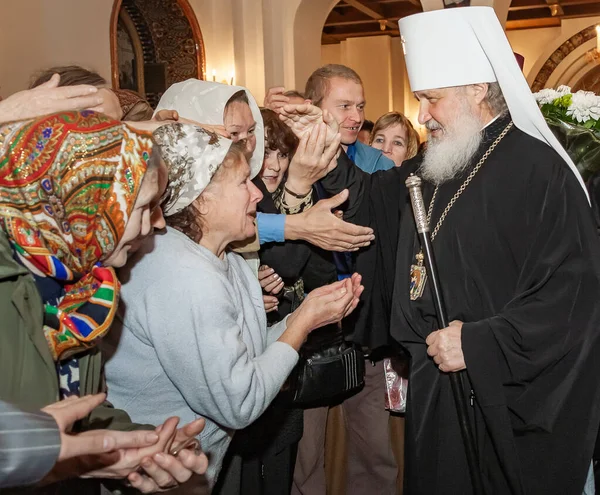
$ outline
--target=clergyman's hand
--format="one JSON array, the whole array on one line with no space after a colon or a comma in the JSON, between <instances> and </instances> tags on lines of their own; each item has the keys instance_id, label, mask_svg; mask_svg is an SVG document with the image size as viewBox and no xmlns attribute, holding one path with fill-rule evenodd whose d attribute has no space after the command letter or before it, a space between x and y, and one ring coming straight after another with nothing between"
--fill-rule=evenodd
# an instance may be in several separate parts
<instances>
[{"instance_id":1,"label":"clergyman's hand","mask_svg":"<svg viewBox=\"0 0 600 495\"><path fill-rule=\"evenodd\" d=\"M313 184L325 176L337 166L337 158L340 147L341 137L340 133L328 146L325 145L327 132L327 125L322 123L312 127L311 131L304 134L301 139L288 170L288 175L285 187L297 194L307 194L311 189Z\"/></svg>"},{"instance_id":2,"label":"clergyman's hand","mask_svg":"<svg viewBox=\"0 0 600 495\"><path fill-rule=\"evenodd\" d=\"M427 352L432 358L442 372L454 372L466 369L462 348L461 337L463 322L456 320L450 323L448 327L431 333L426 339L426 343L428 347Z\"/></svg>"},{"instance_id":3,"label":"clergyman's hand","mask_svg":"<svg viewBox=\"0 0 600 495\"><path fill-rule=\"evenodd\" d=\"M304 240L325 250L341 252L356 251L361 248L368 246L375 237L371 228L348 223L338 217L332 211L345 202L349 193L347 189L330 198L321 200L311 208L302 213L286 216L285 223L285 238L289 240Z\"/></svg>"},{"instance_id":4,"label":"clergyman's hand","mask_svg":"<svg viewBox=\"0 0 600 495\"><path fill-rule=\"evenodd\" d=\"M311 130L313 126L323 123L327 125L327 132L325 146L329 146L334 139L336 139L339 131L339 124L331 114L309 103L291 104L286 105L280 109L280 119L291 128L298 138L302 138L303 135Z\"/></svg>"}]
</instances>

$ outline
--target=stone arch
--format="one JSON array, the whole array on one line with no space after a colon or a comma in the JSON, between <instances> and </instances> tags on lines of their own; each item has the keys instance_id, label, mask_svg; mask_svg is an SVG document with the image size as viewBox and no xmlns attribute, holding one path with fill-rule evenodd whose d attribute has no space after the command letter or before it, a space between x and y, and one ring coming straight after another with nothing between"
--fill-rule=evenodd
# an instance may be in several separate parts
<instances>
[{"instance_id":1,"label":"stone arch","mask_svg":"<svg viewBox=\"0 0 600 495\"><path fill-rule=\"evenodd\" d=\"M294 22L294 53L295 85L296 89L303 91L306 82L311 73L320 66L321 54L321 40L323 27L328 16L339 0L301 0L296 11Z\"/></svg>"},{"instance_id":2,"label":"stone arch","mask_svg":"<svg viewBox=\"0 0 600 495\"><path fill-rule=\"evenodd\" d=\"M205 79L206 63L202 34L196 16L187 0L115 0L112 11L110 25L111 65L111 80L114 88L120 88L118 45L119 26L124 27L131 35L133 51L143 59L136 62L137 71L143 84L137 86L151 103L156 103L164 90L172 84L193 77Z\"/></svg>"},{"instance_id":3,"label":"stone arch","mask_svg":"<svg viewBox=\"0 0 600 495\"><path fill-rule=\"evenodd\" d=\"M545 87L549 81L556 79L557 73L559 66L563 65L564 75L554 84L571 84L576 85L578 80L584 77L589 71L594 69L593 65L587 63L585 58L587 49L592 47L592 41L596 39L595 24L585 28L574 34L560 44L548 57L539 69L538 69L530 83L533 92L537 92Z\"/></svg>"}]
</instances>

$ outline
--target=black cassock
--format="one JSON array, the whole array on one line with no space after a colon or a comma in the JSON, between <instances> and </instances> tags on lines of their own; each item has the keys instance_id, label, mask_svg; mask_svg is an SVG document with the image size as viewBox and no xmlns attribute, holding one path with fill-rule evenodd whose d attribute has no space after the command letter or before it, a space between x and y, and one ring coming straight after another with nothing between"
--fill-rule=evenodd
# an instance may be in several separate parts
<instances>
[{"instance_id":1,"label":"black cassock","mask_svg":"<svg viewBox=\"0 0 600 495\"><path fill-rule=\"evenodd\" d=\"M450 211L433 243L449 319L463 321L462 346L467 367L465 393L472 403L471 413L486 494L581 494L591 459L600 417L600 243L587 200L573 173L553 149L513 127L494 151ZM337 168L321 182L331 194L348 186L351 192L345 218L375 228L376 242L356 257L357 270L365 279L365 299L354 316L355 334L363 344L373 347L386 343L389 333L410 352L411 360L406 421L405 494L472 494L465 455L448 378L426 354L425 338L438 327L428 284L421 300L409 301L410 269L420 248L404 182L408 174L418 168L418 158L389 171L365 175L342 154ZM432 217L432 228L470 170L510 121L505 117L486 127L484 142L464 176L440 186ZM424 185L425 204L429 206L434 186Z\"/></svg>"}]
</instances>

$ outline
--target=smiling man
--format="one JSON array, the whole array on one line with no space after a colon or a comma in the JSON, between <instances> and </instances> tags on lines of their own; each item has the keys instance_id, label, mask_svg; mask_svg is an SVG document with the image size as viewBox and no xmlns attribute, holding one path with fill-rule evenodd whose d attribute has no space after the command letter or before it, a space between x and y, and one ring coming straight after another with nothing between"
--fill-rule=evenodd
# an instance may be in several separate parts
<instances>
[{"instance_id":1,"label":"smiling man","mask_svg":"<svg viewBox=\"0 0 600 495\"><path fill-rule=\"evenodd\" d=\"M382 359L371 365L372 355L367 359L364 386L362 390L342 403L345 422L348 455L346 471L346 485L348 494L363 495L373 490L378 494L395 494L398 469L392 450L389 423L389 413L384 409L385 377ZM384 156L382 152L358 141L358 136L365 119L365 108L366 102L361 77L352 69L344 65L330 64L317 69L308 79L305 90L306 100L332 115L339 125L341 144L347 155L358 168L367 173L392 169L395 165L393 161ZM294 476L293 495L308 495L325 493L324 449L328 407L319 407L305 410L304 435L300 442ZM352 273L354 261L347 253L335 253L334 257L339 278ZM357 340L352 336L347 334L348 340Z\"/></svg>"},{"instance_id":2,"label":"smiling man","mask_svg":"<svg viewBox=\"0 0 600 495\"><path fill-rule=\"evenodd\" d=\"M329 112L337 121L342 139L342 145L348 156L359 168L368 173L392 168L395 164L380 152L357 140L358 136L365 119L365 108L366 102L362 81L359 75L352 69L344 65L330 64L317 69L309 78L306 85L305 96L314 105Z\"/></svg>"}]
</instances>

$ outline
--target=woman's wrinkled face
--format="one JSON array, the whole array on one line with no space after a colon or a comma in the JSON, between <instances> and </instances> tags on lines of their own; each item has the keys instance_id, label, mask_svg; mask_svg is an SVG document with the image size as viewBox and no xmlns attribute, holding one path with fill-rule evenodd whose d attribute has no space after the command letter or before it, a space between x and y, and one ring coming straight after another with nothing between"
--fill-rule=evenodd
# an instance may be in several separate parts
<instances>
[{"instance_id":1,"label":"woman's wrinkled face","mask_svg":"<svg viewBox=\"0 0 600 495\"><path fill-rule=\"evenodd\" d=\"M374 137L371 146L382 151L385 156L389 158L394 162L396 167L399 167L406 158L407 150L407 130L405 126L401 124L395 124L385 129L378 131Z\"/></svg>"},{"instance_id":2,"label":"woman's wrinkled face","mask_svg":"<svg viewBox=\"0 0 600 495\"><path fill-rule=\"evenodd\" d=\"M276 191L286 173L290 163L289 154L278 150L269 149L265 149L263 164L261 171L259 175L269 192L272 193Z\"/></svg>"},{"instance_id":3,"label":"woman's wrinkled face","mask_svg":"<svg viewBox=\"0 0 600 495\"><path fill-rule=\"evenodd\" d=\"M256 122L248 104L236 101L227 106L224 112L224 126L226 131L229 135L230 139L235 142L246 139L248 144L248 152L253 153L256 147L256 137L255 132L256 126Z\"/></svg>"},{"instance_id":4,"label":"woman's wrinkled face","mask_svg":"<svg viewBox=\"0 0 600 495\"><path fill-rule=\"evenodd\" d=\"M132 247L136 247L136 241L141 237L145 237L149 235L154 227L159 228L164 227L164 220L162 217L152 216L153 202L160 193L159 188L159 168L152 168L145 175L140 190L126 226L124 233L115 250L102 262L104 266L119 268L125 265Z\"/></svg>"},{"instance_id":5,"label":"woman's wrinkled face","mask_svg":"<svg viewBox=\"0 0 600 495\"><path fill-rule=\"evenodd\" d=\"M237 164L227 164L228 168L214 178L202 195L207 207L203 220L207 231L211 235L217 234L229 243L247 239L255 235L256 206L263 196L259 189L250 181L250 168L245 158L241 157Z\"/></svg>"}]
</instances>

